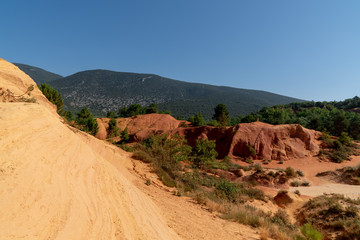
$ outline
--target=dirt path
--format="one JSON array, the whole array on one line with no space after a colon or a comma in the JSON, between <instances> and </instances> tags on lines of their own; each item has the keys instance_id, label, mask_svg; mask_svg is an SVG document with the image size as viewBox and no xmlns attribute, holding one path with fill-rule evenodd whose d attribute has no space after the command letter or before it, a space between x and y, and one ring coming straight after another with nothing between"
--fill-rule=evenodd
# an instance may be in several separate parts
<instances>
[{"instance_id":1,"label":"dirt path","mask_svg":"<svg viewBox=\"0 0 360 240\"><path fill-rule=\"evenodd\" d=\"M291 186L290 191L294 191L299 190L301 194L309 196L314 197L324 194L328 194L332 193L341 194L347 197L354 199L360 198L360 186L349 185L345 184L329 183L321 185L317 186L303 187L292 187Z\"/></svg>"},{"instance_id":2,"label":"dirt path","mask_svg":"<svg viewBox=\"0 0 360 240\"><path fill-rule=\"evenodd\" d=\"M337 163L325 161L320 161L315 157L305 158L286 161L281 165L274 161L267 166L274 168L282 168L291 167L297 170L301 170L305 175L306 180L310 182L310 187L291 187L290 190L291 191L299 190L302 195L310 196L313 197L321 195L324 193L333 193L342 194L348 197L356 199L360 197L360 186L356 186L344 184L340 184L331 182L326 178L316 177L316 173L327 171L334 171L334 170L349 166L356 166L360 164L360 156L352 156L351 161L345 161L341 163Z\"/></svg>"}]
</instances>

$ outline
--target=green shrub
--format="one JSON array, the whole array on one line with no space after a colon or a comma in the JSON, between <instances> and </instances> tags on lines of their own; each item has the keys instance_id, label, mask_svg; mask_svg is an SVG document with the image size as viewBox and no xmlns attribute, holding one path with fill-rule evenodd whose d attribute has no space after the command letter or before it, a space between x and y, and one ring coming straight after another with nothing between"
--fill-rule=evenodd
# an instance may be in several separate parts
<instances>
[{"instance_id":1,"label":"green shrub","mask_svg":"<svg viewBox=\"0 0 360 240\"><path fill-rule=\"evenodd\" d=\"M294 181L289 184L294 187L298 187L302 184L298 181Z\"/></svg>"},{"instance_id":2,"label":"green shrub","mask_svg":"<svg viewBox=\"0 0 360 240\"><path fill-rule=\"evenodd\" d=\"M227 180L222 179L218 185L216 187L216 191L215 193L217 197L227 199L230 201L235 201L235 199L239 196L240 192L240 189L238 185Z\"/></svg>"},{"instance_id":3,"label":"green shrub","mask_svg":"<svg viewBox=\"0 0 360 240\"><path fill-rule=\"evenodd\" d=\"M119 134L119 128L117 126L117 121L114 119L110 119L109 124L108 130L108 134L110 137L114 136L118 136Z\"/></svg>"},{"instance_id":4,"label":"green shrub","mask_svg":"<svg viewBox=\"0 0 360 240\"><path fill-rule=\"evenodd\" d=\"M193 126L201 126L205 125L205 121L202 115L200 114L196 114L195 116L191 117L190 117L189 121L191 122Z\"/></svg>"},{"instance_id":5,"label":"green shrub","mask_svg":"<svg viewBox=\"0 0 360 240\"><path fill-rule=\"evenodd\" d=\"M297 175L294 169L290 167L287 167L285 170L286 176L290 178L298 177L297 176Z\"/></svg>"},{"instance_id":6,"label":"green shrub","mask_svg":"<svg viewBox=\"0 0 360 240\"><path fill-rule=\"evenodd\" d=\"M309 240L322 240L322 234L315 229L310 223L307 223L300 228L301 232L306 239Z\"/></svg>"},{"instance_id":7,"label":"green shrub","mask_svg":"<svg viewBox=\"0 0 360 240\"><path fill-rule=\"evenodd\" d=\"M261 226L260 215L261 215L256 209L244 207L243 206L239 206L234 209L230 211L223 215L223 218L227 219L231 219L242 224L251 226L255 228L259 227Z\"/></svg>"},{"instance_id":8,"label":"green shrub","mask_svg":"<svg viewBox=\"0 0 360 240\"><path fill-rule=\"evenodd\" d=\"M215 145L215 141L210 140L206 139L200 139L196 141L196 145L193 147L191 155L192 155L192 161L195 167L200 168L204 167L207 164L214 161L216 158L218 154L215 149L216 143Z\"/></svg>"},{"instance_id":9,"label":"green shrub","mask_svg":"<svg viewBox=\"0 0 360 240\"><path fill-rule=\"evenodd\" d=\"M111 111L110 110L107 114L107 118L116 119L118 117L115 112Z\"/></svg>"},{"instance_id":10,"label":"green shrub","mask_svg":"<svg viewBox=\"0 0 360 240\"><path fill-rule=\"evenodd\" d=\"M304 182L303 183L302 181L301 186L310 186L310 183L306 181Z\"/></svg>"},{"instance_id":11,"label":"green shrub","mask_svg":"<svg viewBox=\"0 0 360 240\"><path fill-rule=\"evenodd\" d=\"M165 134L160 135L153 135L148 138L142 143L135 145L135 150L134 157L147 162L151 163L160 180L167 186L171 187L175 187L177 179L179 175L181 168L180 162L187 160L191 151L191 147L187 145L185 138L177 135L172 136L171 138Z\"/></svg>"},{"instance_id":12,"label":"green shrub","mask_svg":"<svg viewBox=\"0 0 360 240\"><path fill-rule=\"evenodd\" d=\"M83 108L78 114L77 112L76 122L79 126L81 130L89 133L95 136L98 131L98 125L96 121L93 117L89 110L87 108Z\"/></svg>"},{"instance_id":13,"label":"green shrub","mask_svg":"<svg viewBox=\"0 0 360 240\"><path fill-rule=\"evenodd\" d=\"M296 173L299 177L303 177L304 175L304 174L301 170L297 170Z\"/></svg>"},{"instance_id":14,"label":"green shrub","mask_svg":"<svg viewBox=\"0 0 360 240\"><path fill-rule=\"evenodd\" d=\"M121 132L120 137L121 135L121 142L123 143L127 143L129 141L130 137L128 133L128 129L127 127Z\"/></svg>"},{"instance_id":15,"label":"green shrub","mask_svg":"<svg viewBox=\"0 0 360 240\"><path fill-rule=\"evenodd\" d=\"M176 182L172 176L170 176L170 174L164 170L160 169L156 169L156 171L155 171L159 178L165 186L170 187L176 187Z\"/></svg>"},{"instance_id":16,"label":"green shrub","mask_svg":"<svg viewBox=\"0 0 360 240\"><path fill-rule=\"evenodd\" d=\"M195 194L193 198L198 204L202 204L202 205L206 203L206 197L203 192L199 192Z\"/></svg>"},{"instance_id":17,"label":"green shrub","mask_svg":"<svg viewBox=\"0 0 360 240\"><path fill-rule=\"evenodd\" d=\"M265 195L263 191L261 189L253 188L249 187L251 188L247 188L241 189L240 193L249 197L252 199L256 199L260 200L265 201Z\"/></svg>"},{"instance_id":18,"label":"green shrub","mask_svg":"<svg viewBox=\"0 0 360 240\"><path fill-rule=\"evenodd\" d=\"M248 157L245 161L246 163L251 164L253 163L253 160L252 159L248 159Z\"/></svg>"},{"instance_id":19,"label":"green shrub","mask_svg":"<svg viewBox=\"0 0 360 240\"><path fill-rule=\"evenodd\" d=\"M258 163L254 165L254 170L257 172L263 172L263 166L262 168L261 164Z\"/></svg>"},{"instance_id":20,"label":"green shrub","mask_svg":"<svg viewBox=\"0 0 360 240\"><path fill-rule=\"evenodd\" d=\"M150 163L154 161L154 158L150 156L147 152L139 150L137 150L133 153L133 157L138 160L140 160L146 163Z\"/></svg>"},{"instance_id":21,"label":"green shrub","mask_svg":"<svg viewBox=\"0 0 360 240\"><path fill-rule=\"evenodd\" d=\"M284 211L284 210L280 209L274 214L274 216L270 218L270 220L278 225L285 227L291 224L290 223L290 222L288 214Z\"/></svg>"},{"instance_id":22,"label":"green shrub","mask_svg":"<svg viewBox=\"0 0 360 240\"><path fill-rule=\"evenodd\" d=\"M344 145L349 146L351 145L353 140L352 139L346 132L342 132L339 138L339 141Z\"/></svg>"},{"instance_id":23,"label":"green shrub","mask_svg":"<svg viewBox=\"0 0 360 240\"><path fill-rule=\"evenodd\" d=\"M254 147L255 146L253 146L249 144L246 145L248 149L248 152L249 156L254 157L258 154L257 153Z\"/></svg>"},{"instance_id":24,"label":"green shrub","mask_svg":"<svg viewBox=\"0 0 360 240\"><path fill-rule=\"evenodd\" d=\"M63 105L64 105L62 97L60 93L59 93L47 84L45 83L44 83L40 85L39 88L48 100L54 104L55 104L57 108L57 111L60 115L63 111Z\"/></svg>"},{"instance_id":25,"label":"green shrub","mask_svg":"<svg viewBox=\"0 0 360 240\"><path fill-rule=\"evenodd\" d=\"M345 149L341 148L339 149L332 151L334 152L329 153L330 160L336 163L340 163L348 159L348 154Z\"/></svg>"}]
</instances>

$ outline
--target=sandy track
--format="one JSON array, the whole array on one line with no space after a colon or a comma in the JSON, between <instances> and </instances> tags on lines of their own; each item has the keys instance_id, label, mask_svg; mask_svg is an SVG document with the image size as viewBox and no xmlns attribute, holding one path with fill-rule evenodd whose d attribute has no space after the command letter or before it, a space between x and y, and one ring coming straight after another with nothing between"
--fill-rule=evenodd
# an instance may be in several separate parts
<instances>
[{"instance_id":1,"label":"sandy track","mask_svg":"<svg viewBox=\"0 0 360 240\"><path fill-rule=\"evenodd\" d=\"M299 190L301 194L306 196L315 197L321 195L325 193L328 194L333 193L338 194L342 194L347 197L355 199L360 198L360 186L356 186L352 185L336 183L332 181L325 177L317 177L316 175L321 172L328 171L334 171L345 167L349 167L358 166L360 163L360 156L352 156L350 161L345 161L341 163L337 163L326 161L319 161L319 159L315 157L311 157L300 159L293 159L286 161L282 164L279 164L275 161L271 162L267 167L276 168L280 168L284 169L287 167L291 167L297 170L301 170L305 175L305 179L310 182L310 187L290 187L289 190L293 192ZM277 193L277 189L265 189L265 191L274 195Z\"/></svg>"},{"instance_id":2,"label":"sandy track","mask_svg":"<svg viewBox=\"0 0 360 240\"><path fill-rule=\"evenodd\" d=\"M334 183L328 183L321 185L317 186L303 187L291 187L290 190L293 191L299 190L301 194L308 196L315 197L324 194L331 194L329 193L341 194L345 196L353 199L357 199L360 198L360 186L351 185Z\"/></svg>"},{"instance_id":3,"label":"sandy track","mask_svg":"<svg viewBox=\"0 0 360 240\"><path fill-rule=\"evenodd\" d=\"M60 122L59 118L44 107L38 104L14 103L0 103L0 205L0 239L177 239L177 236L166 224L155 205L101 156L92 150L82 139Z\"/></svg>"}]
</instances>

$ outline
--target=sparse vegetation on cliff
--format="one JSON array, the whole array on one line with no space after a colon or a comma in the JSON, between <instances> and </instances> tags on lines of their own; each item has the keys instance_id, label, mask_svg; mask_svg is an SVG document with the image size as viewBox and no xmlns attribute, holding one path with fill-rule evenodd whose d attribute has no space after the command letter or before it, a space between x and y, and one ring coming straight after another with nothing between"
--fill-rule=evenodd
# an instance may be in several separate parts
<instances>
[{"instance_id":1,"label":"sparse vegetation on cliff","mask_svg":"<svg viewBox=\"0 0 360 240\"><path fill-rule=\"evenodd\" d=\"M323 195L309 200L299 212L297 217L300 224L310 223L320 231L321 231L326 239L359 239L360 233L360 221L359 210L360 204L359 200L353 200L337 194L330 195Z\"/></svg>"},{"instance_id":2,"label":"sparse vegetation on cliff","mask_svg":"<svg viewBox=\"0 0 360 240\"><path fill-rule=\"evenodd\" d=\"M38 87L49 101L56 105L58 114L62 114L63 112L63 107L64 105L62 97L60 93L59 93L47 84L45 83L42 84Z\"/></svg>"}]
</instances>

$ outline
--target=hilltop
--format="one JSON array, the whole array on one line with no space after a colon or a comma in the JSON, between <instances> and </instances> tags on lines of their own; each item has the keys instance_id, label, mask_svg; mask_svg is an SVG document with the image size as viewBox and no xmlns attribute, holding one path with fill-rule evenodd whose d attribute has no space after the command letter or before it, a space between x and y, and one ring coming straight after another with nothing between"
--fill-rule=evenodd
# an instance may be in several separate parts
<instances>
[{"instance_id":1,"label":"hilltop","mask_svg":"<svg viewBox=\"0 0 360 240\"><path fill-rule=\"evenodd\" d=\"M110 71L106 70L91 70L76 73L63 78L49 80L45 81L62 94L64 101L65 109L76 112L85 107L89 108L96 116L105 116L107 111L117 111L122 107L128 106L132 104L138 104L145 106L155 102L162 111L170 110L173 116L179 116L185 118L201 113L205 119L210 120L213 114L213 109L218 103L222 103L226 105L231 113L231 117L242 115L261 109L262 107L295 102L301 102L302 100L284 96L264 91L244 89L187 82L175 80L152 74L146 74ZM38 78L38 76L33 76L35 81L38 83L44 82L43 78ZM31 76L32 72L27 68L22 68L23 71Z\"/></svg>"},{"instance_id":2,"label":"hilltop","mask_svg":"<svg viewBox=\"0 0 360 240\"><path fill-rule=\"evenodd\" d=\"M48 83L55 80L63 78L61 75L44 70L44 69L28 65L19 63L12 63L16 66L20 68L20 70L21 70L27 74L33 79L34 79L37 84Z\"/></svg>"}]
</instances>

